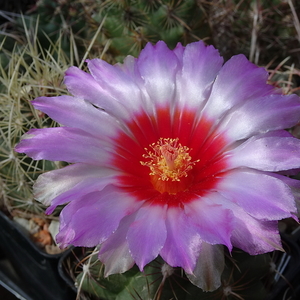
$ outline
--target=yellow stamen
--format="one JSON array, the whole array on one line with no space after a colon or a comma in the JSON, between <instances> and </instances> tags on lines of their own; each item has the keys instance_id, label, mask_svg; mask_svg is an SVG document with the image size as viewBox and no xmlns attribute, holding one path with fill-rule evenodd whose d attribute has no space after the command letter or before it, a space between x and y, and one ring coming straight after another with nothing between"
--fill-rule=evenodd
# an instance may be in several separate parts
<instances>
[{"instance_id":1,"label":"yellow stamen","mask_svg":"<svg viewBox=\"0 0 300 300\"><path fill-rule=\"evenodd\" d=\"M149 160L145 162L143 161L139 162L144 166L147 166L151 169L149 175L154 176L156 180L169 181L180 181L182 177L188 177L188 172L192 169L194 164L200 160L191 162L190 150L189 148L178 143L178 138L174 139L168 138L160 138L157 143L153 143L149 146L152 148L152 152L145 148L147 153L142 156Z\"/></svg>"}]
</instances>

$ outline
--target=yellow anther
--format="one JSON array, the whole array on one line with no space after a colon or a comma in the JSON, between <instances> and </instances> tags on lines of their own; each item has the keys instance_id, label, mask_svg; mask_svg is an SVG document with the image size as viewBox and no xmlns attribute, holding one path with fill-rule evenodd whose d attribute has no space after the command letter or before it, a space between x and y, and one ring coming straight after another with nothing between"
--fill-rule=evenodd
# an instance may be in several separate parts
<instances>
[{"instance_id":1,"label":"yellow anther","mask_svg":"<svg viewBox=\"0 0 300 300\"><path fill-rule=\"evenodd\" d=\"M143 157L148 160L139 162L144 166L149 167L151 172L148 174L158 178L158 180L169 181L167 180L176 181L180 181L180 177L187 177L189 172L193 167L193 165L198 161L191 161L190 150L187 146L183 146L178 142L178 138L174 139L168 138L160 138L157 143L154 143L150 145L153 151L152 152L145 148L147 154L144 154Z\"/></svg>"}]
</instances>

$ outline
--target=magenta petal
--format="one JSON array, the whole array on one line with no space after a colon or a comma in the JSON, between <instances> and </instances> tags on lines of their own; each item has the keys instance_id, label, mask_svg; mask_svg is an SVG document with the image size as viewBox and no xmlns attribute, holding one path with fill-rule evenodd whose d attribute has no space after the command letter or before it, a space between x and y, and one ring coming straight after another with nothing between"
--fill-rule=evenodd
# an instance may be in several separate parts
<instances>
[{"instance_id":1,"label":"magenta petal","mask_svg":"<svg viewBox=\"0 0 300 300\"><path fill-rule=\"evenodd\" d=\"M136 84L134 78L129 77L120 67L113 66L102 60L98 59L87 60L88 64L88 67L92 75L99 85L104 89L126 108L127 110L131 110L131 113L134 113L135 111L139 111L142 103L141 91Z\"/></svg>"},{"instance_id":2,"label":"magenta petal","mask_svg":"<svg viewBox=\"0 0 300 300\"><path fill-rule=\"evenodd\" d=\"M224 114L231 108L236 105L255 98L265 96L269 94L273 90L272 86L266 84L268 76L268 72L264 69L256 66L247 60L247 58L243 55L236 55L226 62L220 71L213 85L212 91L204 110L203 110L208 117L212 119L217 119Z\"/></svg>"},{"instance_id":3,"label":"magenta petal","mask_svg":"<svg viewBox=\"0 0 300 300\"><path fill-rule=\"evenodd\" d=\"M108 276L112 274L125 272L133 266L135 262L130 253L128 242L126 237L129 227L134 220L136 214L132 214L123 218L120 222L118 229L101 245L99 252L99 258L105 265L105 276Z\"/></svg>"},{"instance_id":4,"label":"magenta petal","mask_svg":"<svg viewBox=\"0 0 300 300\"><path fill-rule=\"evenodd\" d=\"M166 235L167 235L165 222L166 206L158 206L154 205L150 206L147 205L139 209L139 210L134 221L131 225L128 231L127 238L131 254L141 271L142 271L145 265L157 257L166 240Z\"/></svg>"},{"instance_id":5,"label":"magenta petal","mask_svg":"<svg viewBox=\"0 0 300 300\"><path fill-rule=\"evenodd\" d=\"M280 236L278 230L278 223L275 221L259 221L247 214L241 210L235 209L235 213L236 219L235 218L236 225L235 229L232 234L232 241L233 245L243 250L252 255L262 254L276 250L283 250L282 248Z\"/></svg>"},{"instance_id":6,"label":"magenta petal","mask_svg":"<svg viewBox=\"0 0 300 300\"><path fill-rule=\"evenodd\" d=\"M129 55L130 56L125 57L123 63L118 63L114 65L114 67L119 68L127 77L129 76L132 81L141 80L141 79L136 67L137 58L134 57Z\"/></svg>"},{"instance_id":7,"label":"magenta petal","mask_svg":"<svg viewBox=\"0 0 300 300\"><path fill-rule=\"evenodd\" d=\"M300 181L297 179L293 179L286 176L281 175L276 173L271 173L270 176L272 176L280 180L286 184L287 185L288 185L292 192L295 200L295 204L297 208L298 216L299 218L300 214ZM299 172L300 171L296 172L299 173Z\"/></svg>"},{"instance_id":8,"label":"magenta petal","mask_svg":"<svg viewBox=\"0 0 300 300\"><path fill-rule=\"evenodd\" d=\"M137 201L129 195L119 191L115 186L109 186L100 192L93 192L84 196L80 199L71 201L62 211L60 217L61 226L59 234L57 236L57 241L62 247L69 245L92 247L100 244L108 238L117 228L121 219L125 216L135 212L142 203Z\"/></svg>"},{"instance_id":9,"label":"magenta petal","mask_svg":"<svg viewBox=\"0 0 300 300\"><path fill-rule=\"evenodd\" d=\"M72 67L67 70L65 77L65 83L68 89L75 97L87 100L96 106L103 109L108 113L122 120L126 119L130 119L130 115L128 112L128 107L127 107L116 99L109 92L105 87L100 86L98 82L93 78L93 76L81 70L76 67Z\"/></svg>"},{"instance_id":10,"label":"magenta petal","mask_svg":"<svg viewBox=\"0 0 300 300\"><path fill-rule=\"evenodd\" d=\"M279 220L285 218L292 217L292 213L296 213L296 209L293 195L290 188L280 180L266 174L251 170L234 170L229 172L220 183L218 186L218 192L220 193L230 201L236 203L252 216L262 220Z\"/></svg>"},{"instance_id":11,"label":"magenta petal","mask_svg":"<svg viewBox=\"0 0 300 300\"><path fill-rule=\"evenodd\" d=\"M100 168L97 166L83 164L77 163L79 164L70 165L60 169L47 172L39 176L34 185L34 195L36 199L46 205L50 205L51 203L54 208L59 205L69 201L75 197L75 195L81 197L84 193L77 187L85 183L85 190L93 191L95 190L90 189L90 183L97 179L98 182L97 187L93 187L97 190L102 190L105 185L113 182L118 173L112 169ZM69 199L66 195L69 195Z\"/></svg>"},{"instance_id":12,"label":"magenta petal","mask_svg":"<svg viewBox=\"0 0 300 300\"><path fill-rule=\"evenodd\" d=\"M299 97L295 95L290 95L286 96L280 95L272 95L265 97L258 97L250 101L245 102L244 104L236 108L225 117L218 129L221 132L226 132L226 134L230 140L238 140L250 137L250 136L266 132L270 130L276 130L289 128L300 122L300 104Z\"/></svg>"},{"instance_id":13,"label":"magenta petal","mask_svg":"<svg viewBox=\"0 0 300 300\"><path fill-rule=\"evenodd\" d=\"M157 103L158 106L162 106L169 105L172 101L174 95L175 89L175 79L176 73L178 69L178 60L176 55L169 49L164 42L160 41L155 45L147 44L140 54L137 62L137 66L140 74L144 81L143 86L147 91L153 103Z\"/></svg>"},{"instance_id":14,"label":"magenta petal","mask_svg":"<svg viewBox=\"0 0 300 300\"><path fill-rule=\"evenodd\" d=\"M137 59L131 56L127 56L124 60L123 64L119 63L113 66L117 68L124 71L123 78L125 74L126 80L131 80L129 84L125 81L125 85L124 90L127 89L126 93L127 101L132 103L132 108L137 108L137 112L139 115L139 109L143 109L148 115L153 115L153 101L150 97L144 85L144 79L141 75L138 68ZM111 88L116 89L116 85L122 87L122 84L113 84ZM136 95L135 97L132 96L133 90ZM124 96L122 92L121 98L123 99ZM137 87L140 92L135 91ZM112 82L107 83L112 85ZM131 86L134 82L134 87ZM116 91L118 92L120 88Z\"/></svg>"},{"instance_id":15,"label":"magenta petal","mask_svg":"<svg viewBox=\"0 0 300 300\"><path fill-rule=\"evenodd\" d=\"M289 137L261 135L262 136L251 138L233 150L228 152L230 156L230 164L232 168L237 167L247 167L254 168L259 170L275 172L291 169L298 168L300 164L300 140L292 137Z\"/></svg>"},{"instance_id":16,"label":"magenta petal","mask_svg":"<svg viewBox=\"0 0 300 300\"><path fill-rule=\"evenodd\" d=\"M190 221L188 217L181 208L173 207L169 208L168 207L166 224L167 226L167 238L164 246L160 253L161 257L172 267L181 267L188 273L192 273L196 263L200 249L201 242L202 242L200 237L193 225Z\"/></svg>"},{"instance_id":17,"label":"magenta petal","mask_svg":"<svg viewBox=\"0 0 300 300\"><path fill-rule=\"evenodd\" d=\"M173 50L173 53L177 56L178 62L178 66L182 68L183 60L183 54L185 50L186 46L185 48L179 41L176 46Z\"/></svg>"},{"instance_id":18,"label":"magenta petal","mask_svg":"<svg viewBox=\"0 0 300 300\"><path fill-rule=\"evenodd\" d=\"M186 274L189 280L195 285L205 291L213 291L221 286L221 276L223 272L225 265L224 253L222 245L212 245L202 242L200 254L195 268L192 274L188 273Z\"/></svg>"},{"instance_id":19,"label":"magenta petal","mask_svg":"<svg viewBox=\"0 0 300 300\"><path fill-rule=\"evenodd\" d=\"M201 40L200 42L192 43L187 45L182 54L182 72L177 77L176 83L178 90L179 106L191 109L196 109L200 111L209 95L212 84L221 68L223 63L223 58L220 56L218 51L212 46L206 46Z\"/></svg>"},{"instance_id":20,"label":"magenta petal","mask_svg":"<svg viewBox=\"0 0 300 300\"><path fill-rule=\"evenodd\" d=\"M103 111L95 107L89 102L85 100L68 96L61 96L59 97L41 97L37 98L31 102L35 108L41 110L54 120L65 126L73 127L81 129L89 133L98 138L111 140L116 134L120 126L114 118Z\"/></svg>"},{"instance_id":21,"label":"magenta petal","mask_svg":"<svg viewBox=\"0 0 300 300\"><path fill-rule=\"evenodd\" d=\"M28 133L24 135L22 140L15 148L16 152L24 153L36 160L45 159L55 161L77 162L81 162L102 165L108 165L112 155L103 149L104 145L99 140L87 133L79 129L66 127L59 127L57 128L31 129Z\"/></svg>"},{"instance_id":22,"label":"magenta petal","mask_svg":"<svg viewBox=\"0 0 300 300\"><path fill-rule=\"evenodd\" d=\"M234 222L233 221L233 215L231 211L227 209L225 209L220 205L209 204L209 197L207 200L198 198L196 201L194 201L185 205L185 211L190 220L191 225L194 227L199 234L202 240L208 243L213 244L223 244L227 246L231 251L232 247L230 240Z\"/></svg>"},{"instance_id":23,"label":"magenta petal","mask_svg":"<svg viewBox=\"0 0 300 300\"><path fill-rule=\"evenodd\" d=\"M62 205L71 201L77 200L92 192L96 191L100 191L106 187L107 185L112 183L117 180L107 177L103 177L105 178L87 178L77 184L71 189L70 189L63 193L53 199L52 200L51 206L49 206L46 210L46 214L51 214L55 209L58 205Z\"/></svg>"},{"instance_id":24,"label":"magenta petal","mask_svg":"<svg viewBox=\"0 0 300 300\"><path fill-rule=\"evenodd\" d=\"M102 107L103 102L108 104L113 105L112 101L114 100L112 96L107 93L96 81L91 74L85 72L76 67L70 67L66 72L64 82L70 92L76 97L87 100L96 105ZM107 106L102 108L107 109Z\"/></svg>"},{"instance_id":25,"label":"magenta petal","mask_svg":"<svg viewBox=\"0 0 300 300\"><path fill-rule=\"evenodd\" d=\"M212 193L208 196L212 204L213 203L220 204L229 209L233 212L234 216L234 227L231 238L232 245L245 251L252 255L255 255L273 251L274 250L282 250L280 238L277 221L262 221L255 218L250 215L246 212L239 206L228 199L223 197L220 193Z\"/></svg>"}]
</instances>

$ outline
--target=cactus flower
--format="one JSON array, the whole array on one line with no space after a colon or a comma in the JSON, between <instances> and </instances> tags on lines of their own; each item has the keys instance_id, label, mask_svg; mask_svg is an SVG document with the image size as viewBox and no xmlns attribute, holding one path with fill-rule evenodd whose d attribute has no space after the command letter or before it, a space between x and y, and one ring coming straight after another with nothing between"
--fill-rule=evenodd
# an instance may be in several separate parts
<instances>
[{"instance_id":1,"label":"cactus flower","mask_svg":"<svg viewBox=\"0 0 300 300\"><path fill-rule=\"evenodd\" d=\"M62 248L70 245L91 247L99 245L99 258L105 265L105 276L126 271L136 264L142 272L144 266L160 255L169 266L183 268L191 282L205 290L215 290L221 283L220 278L224 265L224 246L231 250L236 247L254 255L282 249L278 228L278 220L291 217L297 220L296 191L299 187L298 181L285 177L289 172L300 167L300 141L284 130L300 122L300 101L298 95L284 95L266 82L268 77L266 70L252 64L242 55L234 56L225 63L215 48L200 41L183 47L180 43L171 51L163 41L155 45L147 44L138 57L127 56L123 64L111 65L100 59L87 60L88 73L71 66L65 74L65 84L72 96L41 97L31 101L34 107L48 115L63 126L55 128L31 129L15 148L17 152L25 153L35 160L65 161L71 164L63 168L40 175L34 186L34 192L37 200L48 206L46 213L51 214L58 205L65 205L60 214L60 230L56 238Z\"/></svg>"}]
</instances>

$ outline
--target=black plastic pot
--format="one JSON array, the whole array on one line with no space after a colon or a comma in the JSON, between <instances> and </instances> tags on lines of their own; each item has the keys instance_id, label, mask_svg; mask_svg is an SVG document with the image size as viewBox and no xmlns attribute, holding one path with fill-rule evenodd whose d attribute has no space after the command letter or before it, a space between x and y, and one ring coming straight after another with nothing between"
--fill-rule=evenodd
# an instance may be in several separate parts
<instances>
[{"instance_id":1,"label":"black plastic pot","mask_svg":"<svg viewBox=\"0 0 300 300\"><path fill-rule=\"evenodd\" d=\"M59 254L51 255L38 248L36 244L32 242L19 225L10 219L0 211L0 284L19 299L34 300L72 300L76 298L76 289L73 282L68 276L64 270L63 263L72 253L71 249Z\"/></svg>"}]
</instances>

